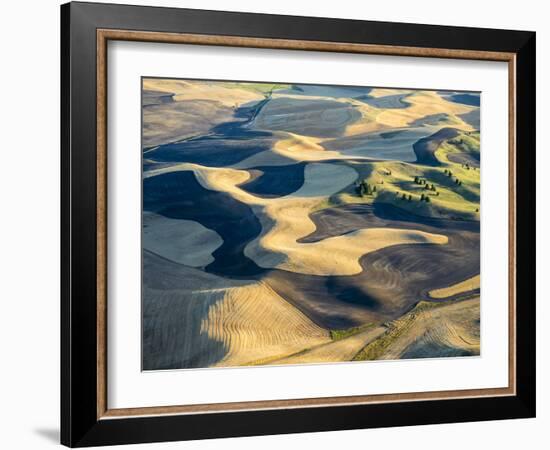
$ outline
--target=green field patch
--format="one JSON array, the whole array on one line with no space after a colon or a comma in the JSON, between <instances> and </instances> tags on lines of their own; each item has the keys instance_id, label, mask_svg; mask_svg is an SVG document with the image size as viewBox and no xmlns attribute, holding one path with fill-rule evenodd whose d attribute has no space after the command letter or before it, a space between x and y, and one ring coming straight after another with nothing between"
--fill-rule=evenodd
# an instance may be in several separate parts
<instances>
[{"instance_id":1,"label":"green field patch","mask_svg":"<svg viewBox=\"0 0 550 450\"><path fill-rule=\"evenodd\" d=\"M363 348L353 359L355 361L363 361L376 360L380 359L386 351L397 339L411 328L415 320L415 315L408 314L407 316L396 321L390 323L386 332Z\"/></svg>"},{"instance_id":2,"label":"green field patch","mask_svg":"<svg viewBox=\"0 0 550 450\"><path fill-rule=\"evenodd\" d=\"M362 332L374 327L375 324L370 323L359 326L345 329L329 330L330 338L334 341L336 341L344 339Z\"/></svg>"},{"instance_id":3,"label":"green field patch","mask_svg":"<svg viewBox=\"0 0 550 450\"><path fill-rule=\"evenodd\" d=\"M368 162L368 170L359 170L360 175L354 189L349 189L334 197L332 202L337 204L358 203L388 203L418 215L429 217L436 217L475 220L479 219L479 209L480 189L479 185L480 173L478 169L447 161L443 155L443 165L439 168L417 164L404 163L395 161L373 162ZM459 151L453 146L444 142L442 146L444 152L454 152ZM357 185L370 186L368 192L364 189L358 190ZM476 140L468 136L470 145Z\"/></svg>"}]
</instances>

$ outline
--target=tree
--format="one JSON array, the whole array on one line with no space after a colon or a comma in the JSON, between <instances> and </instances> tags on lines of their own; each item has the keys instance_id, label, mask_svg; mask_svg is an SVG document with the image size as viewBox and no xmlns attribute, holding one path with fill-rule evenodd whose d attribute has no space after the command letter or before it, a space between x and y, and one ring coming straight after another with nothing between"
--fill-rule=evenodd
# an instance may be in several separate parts
<instances>
[{"instance_id":1,"label":"tree","mask_svg":"<svg viewBox=\"0 0 550 450\"><path fill-rule=\"evenodd\" d=\"M409 202L412 201L412 195L409 194L408 196L408 200Z\"/></svg>"},{"instance_id":2,"label":"tree","mask_svg":"<svg viewBox=\"0 0 550 450\"><path fill-rule=\"evenodd\" d=\"M427 197L426 195L425 200L427 203L430 203L430 199L428 195Z\"/></svg>"},{"instance_id":3,"label":"tree","mask_svg":"<svg viewBox=\"0 0 550 450\"><path fill-rule=\"evenodd\" d=\"M421 194L420 201L424 201L425 195L423 194Z\"/></svg>"},{"instance_id":4,"label":"tree","mask_svg":"<svg viewBox=\"0 0 550 450\"><path fill-rule=\"evenodd\" d=\"M406 196L404 192L402 195L402 199L405 200L406 198Z\"/></svg>"},{"instance_id":5,"label":"tree","mask_svg":"<svg viewBox=\"0 0 550 450\"><path fill-rule=\"evenodd\" d=\"M414 178L414 183L417 184L419 183L419 178L420 177L416 176Z\"/></svg>"},{"instance_id":6,"label":"tree","mask_svg":"<svg viewBox=\"0 0 550 450\"><path fill-rule=\"evenodd\" d=\"M356 187L356 191L358 195L362 196L369 195L373 195L374 192L376 192L376 186L371 185L365 181L364 180L357 184Z\"/></svg>"}]
</instances>

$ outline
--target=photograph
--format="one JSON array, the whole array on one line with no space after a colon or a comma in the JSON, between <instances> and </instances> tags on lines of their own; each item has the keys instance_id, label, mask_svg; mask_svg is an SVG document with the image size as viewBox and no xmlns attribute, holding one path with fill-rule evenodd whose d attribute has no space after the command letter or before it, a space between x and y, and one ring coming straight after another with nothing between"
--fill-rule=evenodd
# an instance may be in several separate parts
<instances>
[{"instance_id":1,"label":"photograph","mask_svg":"<svg viewBox=\"0 0 550 450\"><path fill-rule=\"evenodd\" d=\"M270 82L141 77L142 212L141 217L141 349L143 371L253 366L313 364L480 356L480 155L482 151L480 131L481 92L381 86L320 85L280 81Z\"/></svg>"}]
</instances>

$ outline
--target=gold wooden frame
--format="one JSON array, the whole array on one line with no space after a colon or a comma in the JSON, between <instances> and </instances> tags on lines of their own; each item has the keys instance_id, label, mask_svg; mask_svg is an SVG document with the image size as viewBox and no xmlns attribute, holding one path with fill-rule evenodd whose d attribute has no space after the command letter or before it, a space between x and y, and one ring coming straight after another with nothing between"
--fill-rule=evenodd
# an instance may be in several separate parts
<instances>
[{"instance_id":1,"label":"gold wooden frame","mask_svg":"<svg viewBox=\"0 0 550 450\"><path fill-rule=\"evenodd\" d=\"M280 409L429 400L506 396L516 396L516 298L515 294L516 278L516 170L515 166L516 152L515 136L516 120L515 110L516 86L516 58L515 53L362 44L237 37L231 36L167 33L106 29L97 29L97 353L97 420L136 416L144 416L230 412L248 410ZM483 60L507 62L509 75L509 231L508 236L509 258L509 298L508 387L497 388L351 396L206 404L194 405L157 406L133 408L109 409L107 403L107 223L107 46L108 40L114 40L222 46L371 54L398 56Z\"/></svg>"}]
</instances>

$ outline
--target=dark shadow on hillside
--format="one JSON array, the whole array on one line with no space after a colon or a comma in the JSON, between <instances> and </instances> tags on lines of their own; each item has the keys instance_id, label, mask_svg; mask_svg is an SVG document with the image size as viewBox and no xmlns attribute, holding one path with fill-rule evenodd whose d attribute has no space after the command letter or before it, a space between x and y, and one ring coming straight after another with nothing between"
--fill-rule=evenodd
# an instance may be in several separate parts
<instances>
[{"instance_id":1,"label":"dark shadow on hillside","mask_svg":"<svg viewBox=\"0 0 550 450\"><path fill-rule=\"evenodd\" d=\"M281 166L261 166L255 167L249 170L257 170L262 173L253 180L238 186L245 191L262 198L275 198L291 194L303 186L304 182L304 170L306 165L305 161L301 163Z\"/></svg>"},{"instance_id":2,"label":"dark shadow on hillside","mask_svg":"<svg viewBox=\"0 0 550 450\"><path fill-rule=\"evenodd\" d=\"M269 99L262 100L262 101L235 109L233 115L236 120L222 123L212 128L206 133L171 143L158 146L158 148L148 151L146 157L160 163L166 162L179 163L188 162L213 167L223 167L237 163L253 155L271 148L276 139L270 132L264 131L251 130L247 126L256 116Z\"/></svg>"},{"instance_id":3,"label":"dark shadow on hillside","mask_svg":"<svg viewBox=\"0 0 550 450\"><path fill-rule=\"evenodd\" d=\"M191 171L178 171L155 176L143 180L143 210L153 212L174 219L193 220L218 233L223 240L223 244L212 253L216 260L206 267L207 271L223 275L244 276L252 275L261 271L254 262L245 256L243 252L246 245L261 233L261 225L251 207L237 200L225 192L207 190L200 185Z\"/></svg>"},{"instance_id":4,"label":"dark shadow on hillside","mask_svg":"<svg viewBox=\"0 0 550 450\"><path fill-rule=\"evenodd\" d=\"M417 158L417 163L430 166L441 166L441 164L434 155L440 145L446 140L454 138L459 134L458 130L451 128L443 128L432 135L419 140L412 146Z\"/></svg>"},{"instance_id":5,"label":"dark shadow on hillside","mask_svg":"<svg viewBox=\"0 0 550 450\"><path fill-rule=\"evenodd\" d=\"M210 338L206 331L202 329L203 321L207 319L210 309L223 299L223 293L206 295L194 299L188 296L195 290L230 287L230 283L221 284L201 274L201 272L167 260L150 252L143 251L142 332L142 370L161 370L206 367L216 364L226 356L227 350L223 342Z\"/></svg>"},{"instance_id":6,"label":"dark shadow on hillside","mask_svg":"<svg viewBox=\"0 0 550 450\"><path fill-rule=\"evenodd\" d=\"M316 227L316 231L310 235L301 239L301 242L315 242L331 237L343 235L363 228L392 228L421 231L446 235L449 240L448 244L404 244L387 247L363 256L360 261L363 270L361 274L344 277L331 277L326 285L339 288L329 292L341 301L349 300L347 288L355 286L359 286L362 292L355 292L357 302L375 313L388 318L395 317L409 308L421 299L431 300L426 296L429 290L451 285L478 274L480 269L479 254L479 222L475 221L438 219L417 216L387 203L377 203L373 205L365 204L345 205L328 208L315 212L310 216Z\"/></svg>"}]
</instances>

